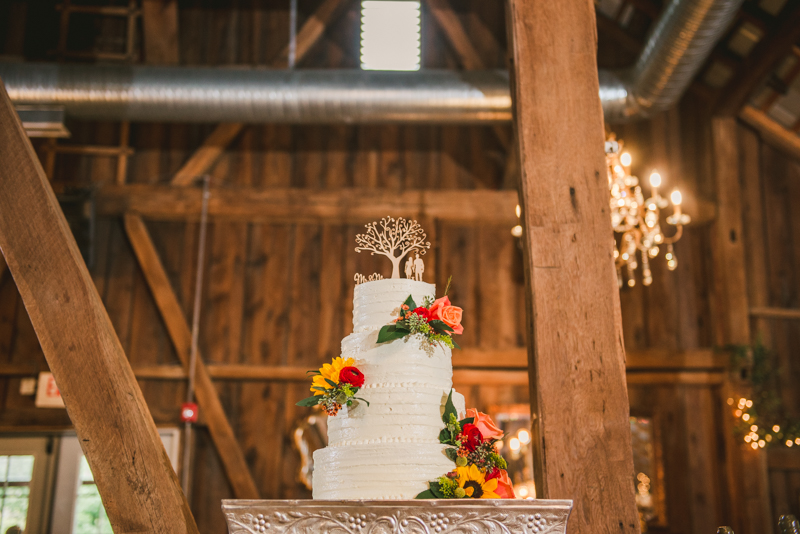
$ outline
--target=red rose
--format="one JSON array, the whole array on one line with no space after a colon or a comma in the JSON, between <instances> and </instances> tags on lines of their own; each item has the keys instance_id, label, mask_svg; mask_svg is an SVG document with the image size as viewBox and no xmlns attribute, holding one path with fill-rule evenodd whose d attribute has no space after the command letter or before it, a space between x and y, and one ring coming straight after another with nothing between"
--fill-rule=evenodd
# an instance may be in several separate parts
<instances>
[{"instance_id":1,"label":"red rose","mask_svg":"<svg viewBox=\"0 0 800 534\"><path fill-rule=\"evenodd\" d=\"M339 375L340 382L349 384L355 387L361 388L364 384L365 378L363 374L356 367L349 366L341 368Z\"/></svg>"},{"instance_id":2,"label":"red rose","mask_svg":"<svg viewBox=\"0 0 800 534\"><path fill-rule=\"evenodd\" d=\"M432 317L430 312L427 308L421 307L416 307L411 313L415 314L422 318L427 322L429 322L430 321Z\"/></svg>"},{"instance_id":3,"label":"red rose","mask_svg":"<svg viewBox=\"0 0 800 534\"><path fill-rule=\"evenodd\" d=\"M465 424L459 437L462 447L466 448L470 452L475 450L483 441L483 437L479 429L473 424Z\"/></svg>"}]
</instances>

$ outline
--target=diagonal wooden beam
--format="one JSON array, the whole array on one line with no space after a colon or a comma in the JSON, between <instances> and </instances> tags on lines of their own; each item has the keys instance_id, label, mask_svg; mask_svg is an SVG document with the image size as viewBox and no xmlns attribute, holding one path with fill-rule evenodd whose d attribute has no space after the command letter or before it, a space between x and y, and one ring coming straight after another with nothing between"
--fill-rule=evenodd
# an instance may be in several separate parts
<instances>
[{"instance_id":1,"label":"diagonal wooden beam","mask_svg":"<svg viewBox=\"0 0 800 534\"><path fill-rule=\"evenodd\" d=\"M716 114L723 116L734 116L740 111L759 84L772 72L780 60L789 53L800 37L800 0L789 0L776 18L776 26L772 27L744 60L731 78L716 104Z\"/></svg>"},{"instance_id":2,"label":"diagonal wooden beam","mask_svg":"<svg viewBox=\"0 0 800 534\"><path fill-rule=\"evenodd\" d=\"M189 326L150 236L144 223L140 216L128 213L124 218L127 233L143 273L147 281L177 353L185 369L189 366L191 343L191 332ZM259 499L259 492L248 468L244 455L226 415L206 366L201 356L196 363L196 397L206 419L210 434L220 457L228 479L237 498L242 499Z\"/></svg>"},{"instance_id":3,"label":"diagonal wooden beam","mask_svg":"<svg viewBox=\"0 0 800 534\"><path fill-rule=\"evenodd\" d=\"M443 31L448 40L458 56L463 67L468 70L477 70L486 68L485 64L477 50L473 45L458 17L447 0L426 0L426 3L434 19Z\"/></svg>"},{"instance_id":4,"label":"diagonal wooden beam","mask_svg":"<svg viewBox=\"0 0 800 534\"><path fill-rule=\"evenodd\" d=\"M207 173L208 171L219 158L225 150L241 131L244 126L242 123L223 123L218 125L204 142L175 174L171 181L172 185L183 186L189 185L197 178Z\"/></svg>"},{"instance_id":5,"label":"diagonal wooden beam","mask_svg":"<svg viewBox=\"0 0 800 534\"><path fill-rule=\"evenodd\" d=\"M739 114L739 118L747 124L759 132L762 138L769 144L797 160L800 160L800 136L788 130L761 111L752 106L747 105L743 108Z\"/></svg>"},{"instance_id":6,"label":"diagonal wooden beam","mask_svg":"<svg viewBox=\"0 0 800 534\"><path fill-rule=\"evenodd\" d=\"M295 48L295 64L299 63L302 58L317 44L324 34L325 30L343 11L343 8L350 2L347 0L324 0L317 9L306 21L297 33ZM286 66L288 62L289 50L289 44L287 44L271 62L272 66L277 67Z\"/></svg>"},{"instance_id":7,"label":"diagonal wooden beam","mask_svg":"<svg viewBox=\"0 0 800 534\"><path fill-rule=\"evenodd\" d=\"M55 196L3 85L0 80L0 247L22 298L48 364L54 375L92 472L114 532L157 532L198 533L196 525L129 363Z\"/></svg>"}]
</instances>

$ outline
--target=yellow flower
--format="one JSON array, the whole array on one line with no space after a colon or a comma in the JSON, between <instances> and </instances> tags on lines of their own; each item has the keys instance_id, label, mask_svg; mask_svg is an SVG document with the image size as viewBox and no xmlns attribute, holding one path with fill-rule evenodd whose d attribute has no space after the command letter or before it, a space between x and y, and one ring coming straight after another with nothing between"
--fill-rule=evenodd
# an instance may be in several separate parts
<instances>
[{"instance_id":1,"label":"yellow flower","mask_svg":"<svg viewBox=\"0 0 800 534\"><path fill-rule=\"evenodd\" d=\"M325 380L328 379L337 384L339 384L339 373L344 367L353 366L356 361L352 358L344 359L340 357L335 357L331 364L324 364L322 368L319 369L320 374L313 377L311 391L318 394L320 392L314 389L315 386L322 387L326 389L335 389Z\"/></svg>"},{"instance_id":2,"label":"yellow flower","mask_svg":"<svg viewBox=\"0 0 800 534\"><path fill-rule=\"evenodd\" d=\"M495 499L501 498L495 491L498 485L497 478L485 481L485 475L474 463L467 467L457 467L456 472L458 476L458 484L460 488L464 489L467 498Z\"/></svg>"}]
</instances>

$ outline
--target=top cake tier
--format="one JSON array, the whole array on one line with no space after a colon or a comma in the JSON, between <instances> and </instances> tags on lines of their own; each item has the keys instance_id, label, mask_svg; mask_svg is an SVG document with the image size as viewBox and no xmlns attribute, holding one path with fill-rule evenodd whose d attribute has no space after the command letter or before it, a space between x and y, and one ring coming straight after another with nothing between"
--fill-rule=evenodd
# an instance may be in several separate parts
<instances>
[{"instance_id":1,"label":"top cake tier","mask_svg":"<svg viewBox=\"0 0 800 534\"><path fill-rule=\"evenodd\" d=\"M435 285L423 282L406 279L386 279L362 283L355 286L353 316L354 332L362 332L380 328L398 317L399 308L410 294L419 307L422 303L425 296L435 297Z\"/></svg>"}]
</instances>

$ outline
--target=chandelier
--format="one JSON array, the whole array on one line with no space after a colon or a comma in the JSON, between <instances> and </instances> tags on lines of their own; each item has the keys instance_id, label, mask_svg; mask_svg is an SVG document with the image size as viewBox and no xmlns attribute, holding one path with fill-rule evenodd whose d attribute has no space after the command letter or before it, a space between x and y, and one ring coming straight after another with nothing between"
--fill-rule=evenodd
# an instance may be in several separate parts
<instances>
[{"instance_id":1,"label":"chandelier","mask_svg":"<svg viewBox=\"0 0 800 534\"><path fill-rule=\"evenodd\" d=\"M614 257L617 270L619 286L622 287L626 277L629 288L635 286L635 271L641 262L643 284L648 287L652 282L650 260L657 257L662 247L666 248L665 258L670 272L677 267L677 260L672 245L682 237L683 225L688 224L692 219L681 211L682 194L676 188L671 192L669 200L658 193L663 180L656 170L650 176L651 196L645 200L638 178L630 174L632 159L629 153L622 151L622 142L616 140L612 134L606 142L605 147L610 193L610 203L613 231L621 236L618 243L614 239ZM662 210L669 207L671 202L673 213L666 218L666 223L675 227L675 232L668 236L662 231L660 214Z\"/></svg>"}]
</instances>

